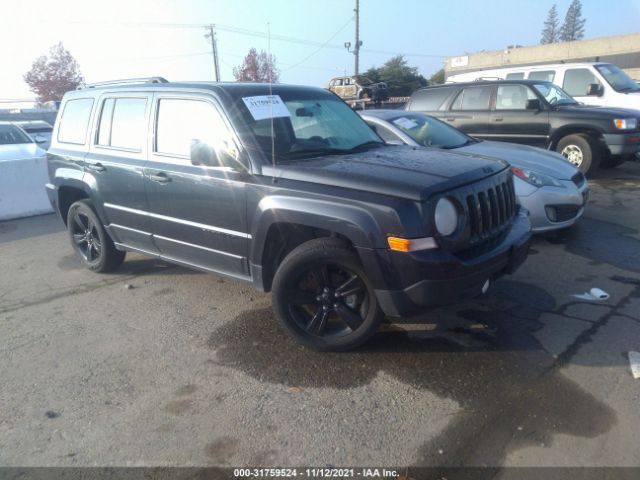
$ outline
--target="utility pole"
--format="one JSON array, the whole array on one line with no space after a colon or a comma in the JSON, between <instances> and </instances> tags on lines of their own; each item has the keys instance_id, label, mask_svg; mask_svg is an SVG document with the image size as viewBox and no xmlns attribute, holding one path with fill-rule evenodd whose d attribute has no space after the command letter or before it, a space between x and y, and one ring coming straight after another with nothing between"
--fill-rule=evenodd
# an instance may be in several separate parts
<instances>
[{"instance_id":1,"label":"utility pole","mask_svg":"<svg viewBox=\"0 0 640 480\"><path fill-rule=\"evenodd\" d=\"M215 25L211 24L207 27L209 33L205 34L205 38L211 38L211 44L213 57L215 78L216 82L220 82L220 73L218 56L217 45L215 30Z\"/></svg>"},{"instance_id":2,"label":"utility pole","mask_svg":"<svg viewBox=\"0 0 640 480\"><path fill-rule=\"evenodd\" d=\"M355 40L354 53L355 59L354 74L357 75L359 74L359 55L360 47L362 43L359 38L359 0L356 0L355 13Z\"/></svg>"},{"instance_id":3,"label":"utility pole","mask_svg":"<svg viewBox=\"0 0 640 480\"><path fill-rule=\"evenodd\" d=\"M359 0L356 0L354 12L355 12L355 42L354 47L352 52L351 47L351 42L345 42L344 45L348 52L353 53L355 58L354 69L354 74L358 76L359 70L359 54L360 48L363 43L360 39L359 34L359 15L360 11L359 6Z\"/></svg>"}]
</instances>

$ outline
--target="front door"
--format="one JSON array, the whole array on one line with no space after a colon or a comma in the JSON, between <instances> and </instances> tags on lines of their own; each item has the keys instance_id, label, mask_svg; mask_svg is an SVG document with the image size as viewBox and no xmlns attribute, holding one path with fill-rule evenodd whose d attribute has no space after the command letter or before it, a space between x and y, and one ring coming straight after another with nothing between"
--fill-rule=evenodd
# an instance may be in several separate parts
<instances>
[{"instance_id":1,"label":"front door","mask_svg":"<svg viewBox=\"0 0 640 480\"><path fill-rule=\"evenodd\" d=\"M154 136L149 146L150 154L144 177L154 241L163 257L191 266L216 271L243 278L249 275L247 256L249 235L246 220L246 207L245 190L246 170L222 160L238 154L237 142L216 103L208 96L156 94L154 101ZM218 155L209 156L214 150Z\"/></svg>"},{"instance_id":2,"label":"front door","mask_svg":"<svg viewBox=\"0 0 640 480\"><path fill-rule=\"evenodd\" d=\"M527 109L527 102L531 99L538 99L538 97L529 86L521 84L502 84L497 87L495 107L490 116L489 139L498 141L520 143L545 148L548 140L549 130L549 110Z\"/></svg>"}]
</instances>

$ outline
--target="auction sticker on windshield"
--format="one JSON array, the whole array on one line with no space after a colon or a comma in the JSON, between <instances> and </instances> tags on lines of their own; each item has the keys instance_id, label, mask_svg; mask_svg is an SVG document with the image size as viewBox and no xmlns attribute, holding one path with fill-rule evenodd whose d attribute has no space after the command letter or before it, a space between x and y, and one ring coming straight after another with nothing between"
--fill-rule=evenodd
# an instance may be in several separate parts
<instances>
[{"instance_id":1,"label":"auction sticker on windshield","mask_svg":"<svg viewBox=\"0 0 640 480\"><path fill-rule=\"evenodd\" d=\"M260 96L243 97L242 99L255 121L269 118L290 117L290 114L284 103L279 95L264 95Z\"/></svg>"},{"instance_id":2,"label":"auction sticker on windshield","mask_svg":"<svg viewBox=\"0 0 640 480\"><path fill-rule=\"evenodd\" d=\"M394 120L393 119L393 123L400 127L408 130L416 127L418 124L416 121L405 117L401 117Z\"/></svg>"}]
</instances>

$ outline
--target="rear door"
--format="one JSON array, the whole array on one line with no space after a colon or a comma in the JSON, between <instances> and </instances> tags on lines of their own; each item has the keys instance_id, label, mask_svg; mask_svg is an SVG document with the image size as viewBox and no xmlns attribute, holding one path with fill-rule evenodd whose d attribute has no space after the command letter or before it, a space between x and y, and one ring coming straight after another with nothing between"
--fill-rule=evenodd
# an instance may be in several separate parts
<instances>
[{"instance_id":1,"label":"rear door","mask_svg":"<svg viewBox=\"0 0 640 480\"><path fill-rule=\"evenodd\" d=\"M549 132L549 110L528 110L526 106L529 99L537 99L538 97L529 86L520 84L501 84L497 86L494 110L491 112L489 133L487 137L493 140L525 144L545 148L547 143Z\"/></svg>"},{"instance_id":2,"label":"rear door","mask_svg":"<svg viewBox=\"0 0 640 480\"><path fill-rule=\"evenodd\" d=\"M92 131L91 146L85 162L85 181L90 184L98 199L96 207L101 210L102 217L115 242L145 253L157 254L157 250L152 242L143 177L143 172L147 154L147 134L152 94L147 92L106 94L99 98L98 110Z\"/></svg>"},{"instance_id":3,"label":"rear door","mask_svg":"<svg viewBox=\"0 0 640 480\"><path fill-rule=\"evenodd\" d=\"M219 105L210 96L193 94L157 93L153 103L153 136L149 146L150 153L144 176L154 240L163 257L189 265L245 278L249 275L247 259L249 233L246 220L245 184L248 171L238 163L224 162L220 164L211 163L199 155L209 148L218 152L220 158L238 158L238 142Z\"/></svg>"},{"instance_id":4,"label":"rear door","mask_svg":"<svg viewBox=\"0 0 640 480\"><path fill-rule=\"evenodd\" d=\"M477 86L468 86L462 89L453 100L448 110L442 119L451 125L472 136L480 138L487 138L489 131L490 101L494 90L494 85L481 85Z\"/></svg>"}]
</instances>

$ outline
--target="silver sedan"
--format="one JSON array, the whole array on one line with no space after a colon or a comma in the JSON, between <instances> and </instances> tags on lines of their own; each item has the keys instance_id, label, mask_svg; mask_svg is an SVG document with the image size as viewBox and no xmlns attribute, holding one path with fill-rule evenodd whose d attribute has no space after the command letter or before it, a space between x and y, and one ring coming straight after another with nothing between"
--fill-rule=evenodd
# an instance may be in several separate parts
<instances>
[{"instance_id":1,"label":"silver sedan","mask_svg":"<svg viewBox=\"0 0 640 480\"><path fill-rule=\"evenodd\" d=\"M538 148L518 144L477 140L435 118L419 113L400 110L370 110L359 112L363 119L388 143L406 144L415 146L448 149L455 149L457 153L463 153L497 158L505 160L511 164L514 175L515 192L522 206L529 211L533 231L537 233L571 226L583 215L588 196L588 184L585 176L559 154Z\"/></svg>"}]
</instances>

